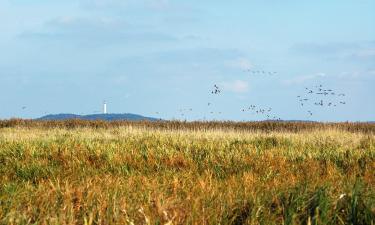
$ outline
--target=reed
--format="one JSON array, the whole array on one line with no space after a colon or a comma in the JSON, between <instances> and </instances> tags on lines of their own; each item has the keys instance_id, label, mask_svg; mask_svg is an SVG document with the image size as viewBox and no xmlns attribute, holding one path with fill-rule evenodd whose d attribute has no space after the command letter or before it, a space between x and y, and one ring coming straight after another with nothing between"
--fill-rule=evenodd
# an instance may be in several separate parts
<instances>
[{"instance_id":1,"label":"reed","mask_svg":"<svg viewBox=\"0 0 375 225\"><path fill-rule=\"evenodd\" d=\"M353 123L335 124L268 122L246 123L214 122L122 122L84 121L46 122L18 120L0 121L0 220L0 224L375 224L375 146L374 125Z\"/></svg>"}]
</instances>

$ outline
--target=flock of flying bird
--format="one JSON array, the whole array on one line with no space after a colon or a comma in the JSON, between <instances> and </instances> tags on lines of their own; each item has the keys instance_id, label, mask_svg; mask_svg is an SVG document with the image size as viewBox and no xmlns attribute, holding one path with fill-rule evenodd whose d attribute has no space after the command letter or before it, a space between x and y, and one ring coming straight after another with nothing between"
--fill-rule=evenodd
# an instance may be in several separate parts
<instances>
[{"instance_id":1,"label":"flock of flying bird","mask_svg":"<svg viewBox=\"0 0 375 225\"><path fill-rule=\"evenodd\" d=\"M313 114L311 107L311 106L318 107L325 107L329 108L332 107L336 107L339 105L345 105L346 101L343 98L347 95L343 93L338 93L330 88L326 88L321 84L313 87L314 88L305 87L305 91L304 95L298 95L297 98L301 107L309 107L309 110L307 112L311 117Z\"/></svg>"},{"instance_id":2,"label":"flock of flying bird","mask_svg":"<svg viewBox=\"0 0 375 225\"><path fill-rule=\"evenodd\" d=\"M247 69L243 71L246 72L247 72L253 75L275 75L278 73L274 71L255 70Z\"/></svg>"},{"instance_id":3,"label":"flock of flying bird","mask_svg":"<svg viewBox=\"0 0 375 225\"><path fill-rule=\"evenodd\" d=\"M281 120L281 118L276 116L277 115L272 114L272 108L270 107L266 107L266 108L254 105L250 105L250 106L242 108L241 111L242 112L250 112L254 115L255 114L260 115L264 115L266 119L271 120L269 119L276 120ZM218 85L215 84L210 92L212 93L210 94L218 95L222 92ZM211 107L212 103L211 103L206 104ZM269 74L272 74L277 72L269 72ZM213 110L212 112L211 110L210 114L214 114ZM263 71L261 72L265 72L267 74L268 72ZM218 112L218 114L221 114L221 112ZM255 71L258 72L260 71Z\"/></svg>"},{"instance_id":4,"label":"flock of flying bird","mask_svg":"<svg viewBox=\"0 0 375 225\"><path fill-rule=\"evenodd\" d=\"M240 110L243 112L252 112L252 114L263 115L268 119L266 120L271 120L269 119L276 120L281 120L281 118L276 116L272 114L272 109L271 107L263 108L259 107L255 105L251 105L248 107L246 107Z\"/></svg>"},{"instance_id":5,"label":"flock of flying bird","mask_svg":"<svg viewBox=\"0 0 375 225\"><path fill-rule=\"evenodd\" d=\"M325 88L322 84L311 87L305 87L303 94L297 96L297 99L301 107L302 107L308 111L306 111L309 116L313 116L313 111L312 107L320 107L333 108L339 105L346 105L344 98L346 94L337 92L329 88ZM254 105L249 105L251 106L244 107L239 111L246 113L250 112L254 115L262 115L265 119L270 120L281 120L281 118L273 114L273 109L270 107L262 107ZM248 69L243 71L254 75L275 75L278 73L273 71L255 70ZM211 95L220 95L222 92L221 88L215 83L210 91ZM189 113L193 112L193 108L183 108L179 110L179 115L182 117L187 116ZM213 110L209 110L211 115L216 114L222 114L222 112L214 112ZM208 101L207 105L210 109L213 104ZM23 106L21 110L26 110L27 106ZM159 115L159 112L155 112L155 114Z\"/></svg>"},{"instance_id":6,"label":"flock of flying bird","mask_svg":"<svg viewBox=\"0 0 375 225\"><path fill-rule=\"evenodd\" d=\"M305 87L305 93L297 96L297 99L301 107L305 108L308 116L313 116L314 109L311 107L322 107L333 108L339 105L346 105L344 98L346 94L337 92L329 88L326 88L321 84L311 87ZM253 105L248 105L250 106L243 107L240 111L244 113L248 113L249 112L253 115L259 115L264 116L265 119L270 120L281 120L281 118L274 114L272 107L264 107ZM244 71L254 75L275 75L278 73L273 71L255 70L248 69ZM222 92L221 88L215 83L210 91L211 95L220 95ZM188 113L194 110L191 108L187 109L179 109L180 116L184 117ZM215 112L210 109L210 115L217 114L222 114L222 112ZM208 101L207 106L210 107L214 104Z\"/></svg>"}]
</instances>

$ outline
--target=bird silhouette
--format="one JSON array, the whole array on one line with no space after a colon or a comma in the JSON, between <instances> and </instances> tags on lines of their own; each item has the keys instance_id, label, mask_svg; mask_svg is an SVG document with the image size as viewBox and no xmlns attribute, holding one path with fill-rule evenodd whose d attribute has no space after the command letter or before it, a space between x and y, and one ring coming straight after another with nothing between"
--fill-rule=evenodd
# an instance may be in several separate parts
<instances>
[{"instance_id":1,"label":"bird silhouette","mask_svg":"<svg viewBox=\"0 0 375 225\"><path fill-rule=\"evenodd\" d=\"M211 92L211 94L216 94L216 95L221 93L221 91L219 87L218 87L215 83L214 88Z\"/></svg>"},{"instance_id":2,"label":"bird silhouette","mask_svg":"<svg viewBox=\"0 0 375 225\"><path fill-rule=\"evenodd\" d=\"M275 75L278 73L274 71L258 70L254 70L248 69L243 71L248 72L255 75L255 74L270 75Z\"/></svg>"}]
</instances>

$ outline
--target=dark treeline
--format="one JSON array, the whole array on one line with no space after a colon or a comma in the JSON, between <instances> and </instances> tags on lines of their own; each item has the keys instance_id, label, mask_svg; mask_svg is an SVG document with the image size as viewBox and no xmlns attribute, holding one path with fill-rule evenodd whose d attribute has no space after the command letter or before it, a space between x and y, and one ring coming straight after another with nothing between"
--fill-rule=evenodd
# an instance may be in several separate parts
<instances>
[{"instance_id":1,"label":"dark treeline","mask_svg":"<svg viewBox=\"0 0 375 225\"><path fill-rule=\"evenodd\" d=\"M297 122L275 121L245 122L221 121L194 121L194 122L178 121L109 121L95 120L97 121L80 120L76 119L59 121L54 120L48 121L31 120L15 119L9 120L0 120L0 128L20 127L29 128L65 128L69 129L80 128L113 128L125 126L131 126L144 128L174 130L182 129L195 130L201 130L224 129L240 131L259 131L270 132L274 131L281 132L294 132L309 131L319 129L337 129L350 132L358 132L371 134L375 134L375 123L353 122L330 123L310 122Z\"/></svg>"}]
</instances>

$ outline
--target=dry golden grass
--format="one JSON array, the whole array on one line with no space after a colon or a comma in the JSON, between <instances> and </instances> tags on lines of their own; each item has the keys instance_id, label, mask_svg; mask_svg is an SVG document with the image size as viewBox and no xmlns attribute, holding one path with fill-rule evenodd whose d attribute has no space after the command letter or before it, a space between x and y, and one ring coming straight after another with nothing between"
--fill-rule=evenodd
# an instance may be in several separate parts
<instances>
[{"instance_id":1,"label":"dry golden grass","mask_svg":"<svg viewBox=\"0 0 375 225\"><path fill-rule=\"evenodd\" d=\"M151 123L133 123L119 125L87 126L65 126L63 122L58 128L44 123L30 124L19 124L0 128L0 224L375 224L375 137L368 125L361 131L340 125L314 125L310 128L305 124L297 129L291 129L237 128L226 123L221 127L206 125L180 125L172 129L157 124L153 127Z\"/></svg>"}]
</instances>

